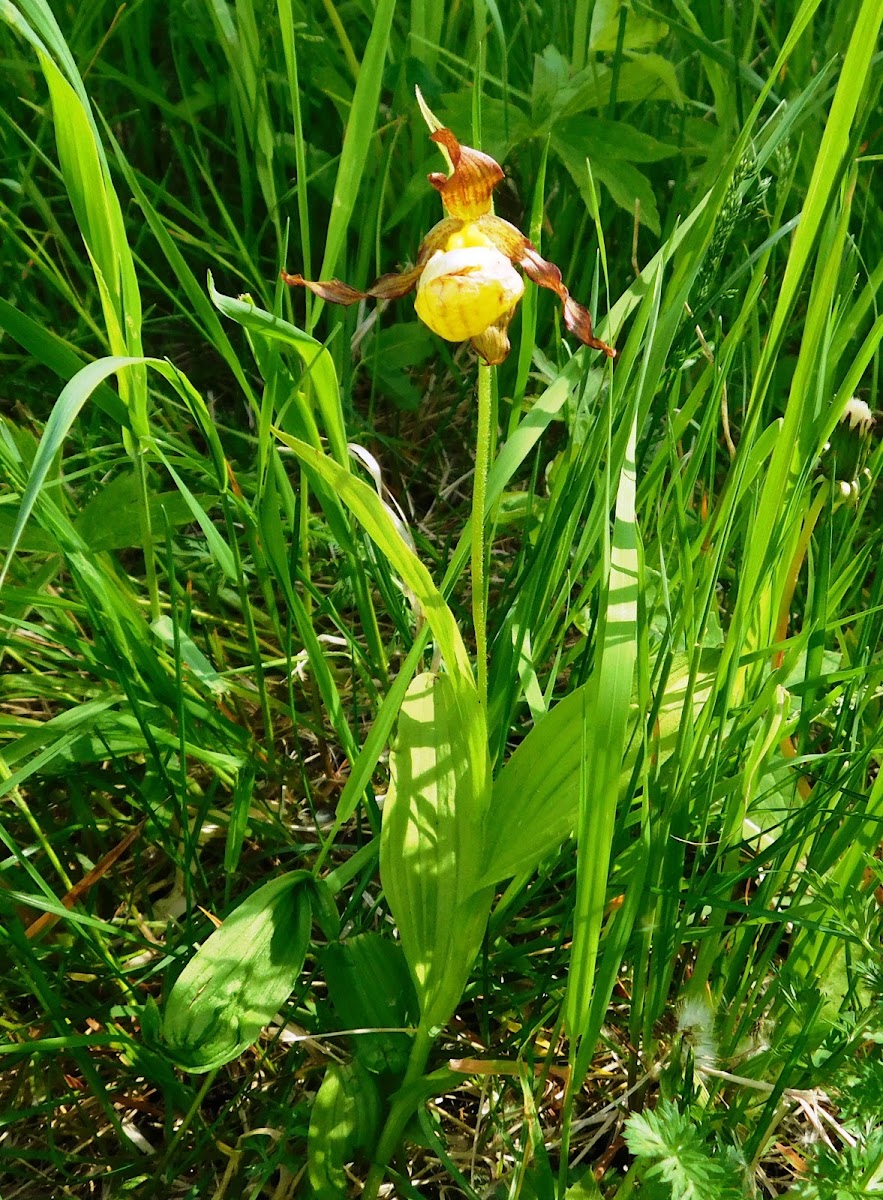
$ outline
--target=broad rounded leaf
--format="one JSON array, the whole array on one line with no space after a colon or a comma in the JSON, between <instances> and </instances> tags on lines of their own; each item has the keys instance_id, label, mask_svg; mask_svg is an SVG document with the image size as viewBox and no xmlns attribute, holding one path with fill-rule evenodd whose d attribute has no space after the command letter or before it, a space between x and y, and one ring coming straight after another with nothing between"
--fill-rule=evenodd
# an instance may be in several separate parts
<instances>
[{"instance_id":1,"label":"broad rounded leaf","mask_svg":"<svg viewBox=\"0 0 883 1200\"><path fill-rule=\"evenodd\" d=\"M256 1041L261 1029L270 1022L295 986L305 958L311 926L312 876L299 870L270 881L246 899L201 946L176 981L166 1005L162 1031L166 1053L180 1067L197 1073L212 1070L235 1058Z\"/></svg>"}]
</instances>

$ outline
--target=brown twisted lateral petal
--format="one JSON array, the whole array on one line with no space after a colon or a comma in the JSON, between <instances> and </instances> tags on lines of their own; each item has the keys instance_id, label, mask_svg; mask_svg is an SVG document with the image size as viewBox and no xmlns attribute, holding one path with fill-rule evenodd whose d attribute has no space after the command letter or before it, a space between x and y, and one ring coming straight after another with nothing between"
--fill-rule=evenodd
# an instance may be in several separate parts
<instances>
[{"instance_id":1,"label":"brown twisted lateral petal","mask_svg":"<svg viewBox=\"0 0 883 1200\"><path fill-rule=\"evenodd\" d=\"M529 241L527 243L524 254L518 261L527 276L539 286L549 289L556 293L562 302L565 326L572 333L586 346L602 351L610 358L615 360L618 352L605 342L594 337L591 315L586 308L573 299L563 282L560 270L556 265L543 259Z\"/></svg>"},{"instance_id":2,"label":"brown twisted lateral petal","mask_svg":"<svg viewBox=\"0 0 883 1200\"><path fill-rule=\"evenodd\" d=\"M566 328L587 346L602 351L613 360L617 357L617 351L605 342L594 337L591 316L586 308L573 299L563 281L560 269L554 264L542 258L531 242L513 225L490 213L475 220L474 225L486 235L501 252L507 255L513 263L521 267L527 277L537 285L554 292L561 300Z\"/></svg>"},{"instance_id":3,"label":"brown twisted lateral petal","mask_svg":"<svg viewBox=\"0 0 883 1200\"><path fill-rule=\"evenodd\" d=\"M382 276L366 290L361 290L336 279L321 281L309 281L299 274L290 274L284 270L279 273L287 285L305 287L326 301L346 306L368 298L387 300L399 298L411 292L417 285L426 263L435 251L443 248L449 237L463 227L465 221L455 218L446 218L434 226L420 244L416 265L400 273L391 273Z\"/></svg>"},{"instance_id":4,"label":"brown twisted lateral petal","mask_svg":"<svg viewBox=\"0 0 883 1200\"><path fill-rule=\"evenodd\" d=\"M336 279L324 281L308 281L299 274L290 274L283 270L280 274L284 282L289 285L305 287L321 298L329 302L347 306L369 297L384 300L395 299L405 295L417 285L423 269L423 264L404 272L387 274L381 277L365 292Z\"/></svg>"}]
</instances>

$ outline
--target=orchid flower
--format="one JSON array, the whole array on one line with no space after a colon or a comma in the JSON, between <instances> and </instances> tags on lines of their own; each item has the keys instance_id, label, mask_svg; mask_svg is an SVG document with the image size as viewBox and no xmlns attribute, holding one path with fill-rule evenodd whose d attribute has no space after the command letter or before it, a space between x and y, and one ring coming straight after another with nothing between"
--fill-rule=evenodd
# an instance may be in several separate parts
<instances>
[{"instance_id":1,"label":"orchid flower","mask_svg":"<svg viewBox=\"0 0 883 1200\"><path fill-rule=\"evenodd\" d=\"M428 182L440 193L447 215L422 239L415 266L400 273L385 274L364 292L338 280L308 281L299 274L281 273L287 284L305 287L326 301L346 305L371 297L386 300L402 297L417 288L415 307L418 317L439 336L453 343L468 340L486 364L500 364L510 351L508 328L525 288L516 266L533 282L556 293L562 302L565 327L583 343L615 359L617 351L594 336L590 312L571 297L557 266L543 259L529 240L513 225L492 213L492 191L505 177L500 165L488 155L459 143L454 134L436 119L418 93L418 100L429 127L431 140L438 144L448 163L450 174L430 173Z\"/></svg>"}]
</instances>

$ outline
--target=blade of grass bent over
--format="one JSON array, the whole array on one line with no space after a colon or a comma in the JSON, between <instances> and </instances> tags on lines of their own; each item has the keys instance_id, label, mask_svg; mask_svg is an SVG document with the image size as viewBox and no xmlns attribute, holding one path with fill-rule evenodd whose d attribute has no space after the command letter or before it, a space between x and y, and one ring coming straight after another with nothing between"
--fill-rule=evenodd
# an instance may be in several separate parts
<instances>
[{"instance_id":1,"label":"blade of grass bent over","mask_svg":"<svg viewBox=\"0 0 883 1200\"><path fill-rule=\"evenodd\" d=\"M145 359L117 356L98 360L87 365L74 376L62 390L49 418L35 455L11 538L8 552L0 577L1 588L29 517L50 470L54 457L61 447L76 417L95 389L109 376L122 369L145 363Z\"/></svg>"},{"instance_id":2,"label":"blade of grass bent over","mask_svg":"<svg viewBox=\"0 0 883 1200\"><path fill-rule=\"evenodd\" d=\"M389 514L374 490L316 449L275 429L276 436L293 451L304 465L333 487L341 500L357 518L385 556L419 600L452 677L461 686L475 688L474 677L466 648L452 612L432 580L425 566L401 539Z\"/></svg>"}]
</instances>

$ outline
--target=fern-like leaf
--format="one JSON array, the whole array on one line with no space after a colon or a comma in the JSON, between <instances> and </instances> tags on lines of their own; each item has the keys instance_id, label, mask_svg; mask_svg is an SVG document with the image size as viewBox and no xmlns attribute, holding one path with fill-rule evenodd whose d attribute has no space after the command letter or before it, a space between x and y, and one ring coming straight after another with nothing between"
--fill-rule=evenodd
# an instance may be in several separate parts
<instances>
[{"instance_id":1,"label":"fern-like leaf","mask_svg":"<svg viewBox=\"0 0 883 1200\"><path fill-rule=\"evenodd\" d=\"M673 1102L663 1100L655 1110L630 1117L627 1123L625 1137L628 1147L638 1160L643 1178L664 1182L670 1190L671 1200L738 1200L745 1193L733 1184L733 1164L722 1160L707 1143L703 1134L688 1114L681 1113Z\"/></svg>"}]
</instances>

